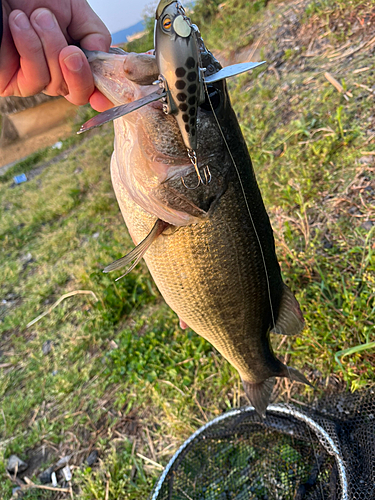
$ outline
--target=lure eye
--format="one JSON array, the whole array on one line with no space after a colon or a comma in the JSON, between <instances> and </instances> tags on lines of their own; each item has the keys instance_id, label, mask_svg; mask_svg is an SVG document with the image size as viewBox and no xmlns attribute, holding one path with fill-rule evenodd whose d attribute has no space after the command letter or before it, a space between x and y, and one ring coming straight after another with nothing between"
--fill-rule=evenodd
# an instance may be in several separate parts
<instances>
[{"instance_id":1,"label":"lure eye","mask_svg":"<svg viewBox=\"0 0 375 500\"><path fill-rule=\"evenodd\" d=\"M172 23L171 19L168 17L167 17L163 19L163 28L168 31L171 29Z\"/></svg>"}]
</instances>

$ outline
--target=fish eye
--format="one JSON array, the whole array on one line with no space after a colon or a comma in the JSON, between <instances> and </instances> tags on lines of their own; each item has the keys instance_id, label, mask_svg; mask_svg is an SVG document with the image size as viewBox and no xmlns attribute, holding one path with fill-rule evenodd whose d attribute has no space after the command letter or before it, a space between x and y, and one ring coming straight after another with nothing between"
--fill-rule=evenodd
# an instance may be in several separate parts
<instances>
[{"instance_id":1,"label":"fish eye","mask_svg":"<svg viewBox=\"0 0 375 500\"><path fill-rule=\"evenodd\" d=\"M164 18L162 24L163 24L163 28L168 31L170 30L172 25L172 20L171 22L170 16L169 18L168 16Z\"/></svg>"}]
</instances>

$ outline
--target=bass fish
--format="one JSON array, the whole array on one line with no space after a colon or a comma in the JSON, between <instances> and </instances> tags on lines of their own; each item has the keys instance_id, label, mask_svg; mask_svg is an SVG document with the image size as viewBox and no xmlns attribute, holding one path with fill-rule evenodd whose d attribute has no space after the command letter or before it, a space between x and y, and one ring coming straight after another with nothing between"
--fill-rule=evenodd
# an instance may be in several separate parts
<instances>
[{"instance_id":1,"label":"bass fish","mask_svg":"<svg viewBox=\"0 0 375 500\"><path fill-rule=\"evenodd\" d=\"M265 414L276 376L308 384L307 379L295 369L285 365L275 357L270 342L270 334L295 335L303 329L304 321L298 302L283 281L276 256L273 233L255 176L248 150L229 99L225 78L243 71L223 68L205 47L197 27L191 24L180 3L162 0L157 9L155 31L155 53L139 54L116 51L109 54L97 52L87 54L98 89L118 107L96 116L83 130L114 118L115 140L111 166L112 182L123 217L136 247L130 254L108 266L104 271L109 272L130 264L129 273L143 256L155 282L168 305L178 314L182 328L188 326L211 343L238 372L242 380L245 393L259 415Z\"/></svg>"}]
</instances>

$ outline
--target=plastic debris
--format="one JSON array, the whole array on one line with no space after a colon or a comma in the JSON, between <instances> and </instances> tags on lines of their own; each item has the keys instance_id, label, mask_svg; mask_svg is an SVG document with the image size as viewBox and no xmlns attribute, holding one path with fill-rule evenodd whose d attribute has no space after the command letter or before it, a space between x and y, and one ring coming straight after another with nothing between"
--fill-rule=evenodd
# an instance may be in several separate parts
<instances>
[{"instance_id":1,"label":"plastic debris","mask_svg":"<svg viewBox=\"0 0 375 500\"><path fill-rule=\"evenodd\" d=\"M48 355L52 350L53 346L53 344L51 340L48 340L44 342L42 347L42 351L44 355Z\"/></svg>"},{"instance_id":2,"label":"plastic debris","mask_svg":"<svg viewBox=\"0 0 375 500\"><path fill-rule=\"evenodd\" d=\"M8 461L6 468L8 472L12 473L25 471L28 467L28 464L23 461L18 457L15 455L11 455Z\"/></svg>"},{"instance_id":3,"label":"plastic debris","mask_svg":"<svg viewBox=\"0 0 375 500\"><path fill-rule=\"evenodd\" d=\"M25 174L21 174L16 176L15 175L14 180L15 184L18 185L22 183L27 182L27 178Z\"/></svg>"},{"instance_id":4,"label":"plastic debris","mask_svg":"<svg viewBox=\"0 0 375 500\"><path fill-rule=\"evenodd\" d=\"M70 468L68 464L67 466L62 469L63 474L66 481L71 481L72 477L71 469Z\"/></svg>"},{"instance_id":5,"label":"plastic debris","mask_svg":"<svg viewBox=\"0 0 375 500\"><path fill-rule=\"evenodd\" d=\"M52 485L55 487L59 486L58 485L56 474L55 472L52 472L51 477Z\"/></svg>"},{"instance_id":6,"label":"plastic debris","mask_svg":"<svg viewBox=\"0 0 375 500\"><path fill-rule=\"evenodd\" d=\"M97 450L93 450L87 458L86 461L87 465L90 467L97 461L98 457L98 452Z\"/></svg>"},{"instance_id":7,"label":"plastic debris","mask_svg":"<svg viewBox=\"0 0 375 500\"><path fill-rule=\"evenodd\" d=\"M56 149L60 150L61 149L63 145L62 141L59 141L55 143L52 147L52 149Z\"/></svg>"},{"instance_id":8,"label":"plastic debris","mask_svg":"<svg viewBox=\"0 0 375 500\"><path fill-rule=\"evenodd\" d=\"M51 483L51 476L53 472L53 467L49 467L49 468L42 472L38 477L39 480L41 484L47 484Z\"/></svg>"},{"instance_id":9,"label":"plastic debris","mask_svg":"<svg viewBox=\"0 0 375 500\"><path fill-rule=\"evenodd\" d=\"M72 455L67 455L59 459L59 460L54 467L56 471L57 470L68 465L69 462L72 457Z\"/></svg>"}]
</instances>

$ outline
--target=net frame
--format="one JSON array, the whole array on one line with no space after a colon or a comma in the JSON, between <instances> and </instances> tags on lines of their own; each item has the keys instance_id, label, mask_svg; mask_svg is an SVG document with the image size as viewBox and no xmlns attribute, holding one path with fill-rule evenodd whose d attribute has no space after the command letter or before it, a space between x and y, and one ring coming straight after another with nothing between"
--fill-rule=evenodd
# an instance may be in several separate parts
<instances>
[{"instance_id":1,"label":"net frame","mask_svg":"<svg viewBox=\"0 0 375 500\"><path fill-rule=\"evenodd\" d=\"M267 412L278 415L286 415L306 424L309 429L313 431L322 446L329 455L333 456L336 462L341 488L341 495L340 500L349 500L348 483L345 465L342 457L340 451L333 440L325 429L314 420L302 411L290 405L277 404L279 405L269 405ZM249 406L239 409L230 411L217 417L200 428L184 442L170 460L155 486L149 500L157 500L164 482L173 466L180 456L192 442L208 429L213 426L229 418L246 413L252 412L256 414L254 407Z\"/></svg>"}]
</instances>

